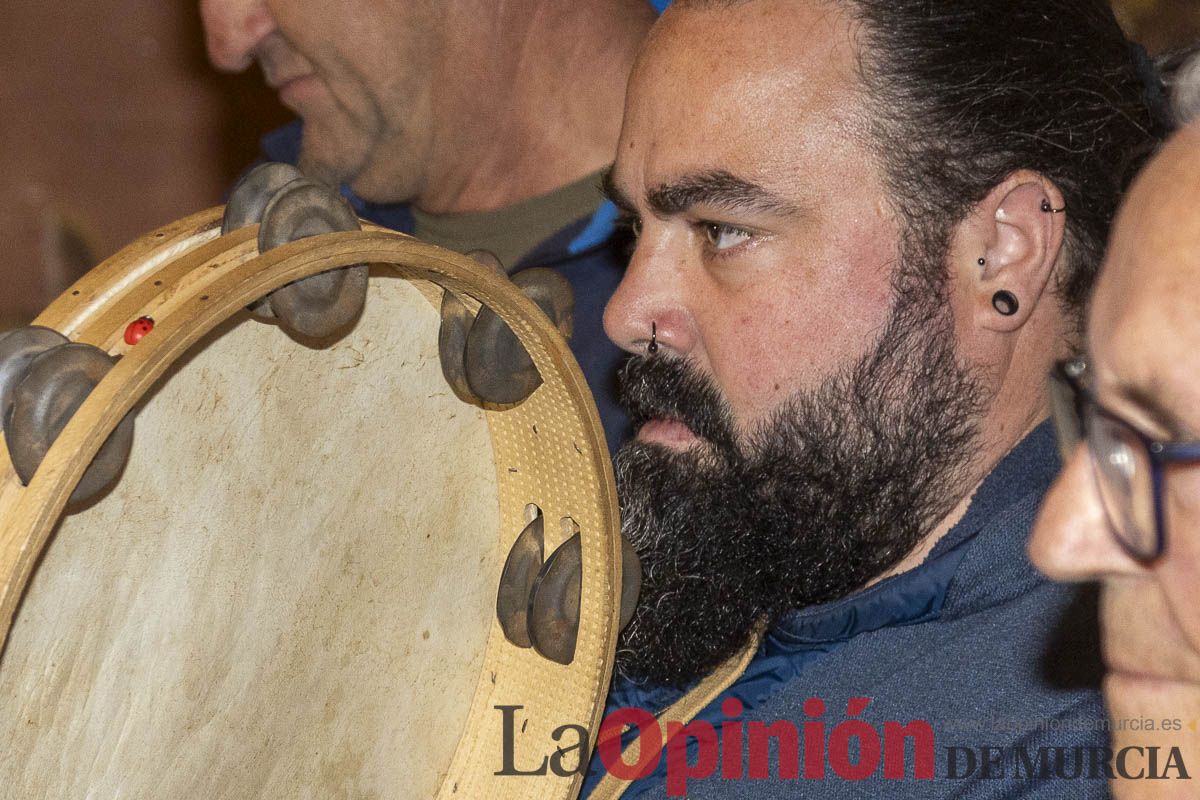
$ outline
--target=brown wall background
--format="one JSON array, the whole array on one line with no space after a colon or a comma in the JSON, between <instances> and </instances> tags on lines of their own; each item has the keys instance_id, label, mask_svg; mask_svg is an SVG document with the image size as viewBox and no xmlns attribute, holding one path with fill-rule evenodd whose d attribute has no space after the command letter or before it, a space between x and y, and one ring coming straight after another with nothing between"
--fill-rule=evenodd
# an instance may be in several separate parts
<instances>
[{"instance_id":1,"label":"brown wall background","mask_svg":"<svg viewBox=\"0 0 1200 800\"><path fill-rule=\"evenodd\" d=\"M0 13L0 311L0 329L28 321L81 272L130 241L160 225L216 203L239 171L256 156L258 136L289 118L254 70L242 76L219 76L206 64L196 0L91 0L85 3L4 3ZM1115 0L1119 16L1130 33L1154 52L1200 38L1200 3L1195 0Z\"/></svg>"},{"instance_id":2,"label":"brown wall background","mask_svg":"<svg viewBox=\"0 0 1200 800\"><path fill-rule=\"evenodd\" d=\"M1152 54L1195 43L1200 37L1200 3L1196 0L1113 0L1114 11L1129 36L1143 44Z\"/></svg>"},{"instance_id":3,"label":"brown wall background","mask_svg":"<svg viewBox=\"0 0 1200 800\"><path fill-rule=\"evenodd\" d=\"M27 321L77 276L82 263L90 266L152 228L217 203L234 176L255 156L259 134L288 118L273 96L265 92L257 75L219 76L206 63L196 0L91 0L85 3L4 3L0 15L0 318L0 326Z\"/></svg>"}]
</instances>

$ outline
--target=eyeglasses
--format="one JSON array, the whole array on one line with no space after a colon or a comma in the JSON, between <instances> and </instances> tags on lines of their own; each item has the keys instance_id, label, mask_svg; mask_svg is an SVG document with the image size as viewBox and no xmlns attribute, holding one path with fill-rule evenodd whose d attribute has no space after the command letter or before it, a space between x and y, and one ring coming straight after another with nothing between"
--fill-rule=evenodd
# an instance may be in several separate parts
<instances>
[{"instance_id":1,"label":"eyeglasses","mask_svg":"<svg viewBox=\"0 0 1200 800\"><path fill-rule=\"evenodd\" d=\"M1058 363L1052 373L1051 394L1053 417L1064 462L1080 441L1086 439L1097 487L1112 532L1117 540L1132 557L1142 562L1150 562L1162 555L1165 549L1166 531L1164 510L1165 466L1172 463L1200 462L1200 442L1163 442L1149 438L1120 416L1100 405L1086 384L1087 362L1081 357Z\"/></svg>"}]
</instances>

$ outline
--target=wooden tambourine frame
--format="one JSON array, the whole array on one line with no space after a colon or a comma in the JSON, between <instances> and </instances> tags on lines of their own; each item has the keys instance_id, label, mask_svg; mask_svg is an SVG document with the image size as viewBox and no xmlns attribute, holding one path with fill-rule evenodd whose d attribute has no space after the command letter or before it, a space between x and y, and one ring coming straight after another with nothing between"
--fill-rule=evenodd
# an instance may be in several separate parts
<instances>
[{"instance_id":1,"label":"wooden tambourine frame","mask_svg":"<svg viewBox=\"0 0 1200 800\"><path fill-rule=\"evenodd\" d=\"M6 640L24 591L75 486L105 438L175 362L206 335L254 301L284 284L322 271L358 263L389 266L436 305L444 288L492 307L517 334L545 381L529 400L509 410L485 412L494 447L499 503L497 528L504 553L525 524L527 504L536 503L551 521L570 515L581 530L583 565L580 627L574 661L565 667L507 642L494 618L466 725L437 797L442 798L571 798L577 794L582 777L499 777L503 718L496 706L523 705L521 740L552 748L552 732L566 722L586 726L594 740L609 683L617 630L620 577L619 523L612 472L599 418L581 372L553 324L518 289L463 257L378 227L298 241L258 255L253 225L219 237L221 209L213 209L170 224L128 246L84 277L42 313L34 324L56 329L74 341L92 344L121 357L58 437L28 486L22 486L0 447L0 645ZM144 315L155 319L155 329L132 347L121 337L127 323ZM547 553L567 537L552 524L546 526Z\"/></svg>"}]
</instances>

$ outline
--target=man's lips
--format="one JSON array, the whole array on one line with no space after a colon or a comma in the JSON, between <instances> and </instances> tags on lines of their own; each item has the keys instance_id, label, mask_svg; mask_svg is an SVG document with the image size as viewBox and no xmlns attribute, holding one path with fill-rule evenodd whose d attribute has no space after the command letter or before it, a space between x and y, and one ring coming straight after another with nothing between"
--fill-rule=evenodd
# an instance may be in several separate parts
<instances>
[{"instance_id":1,"label":"man's lips","mask_svg":"<svg viewBox=\"0 0 1200 800\"><path fill-rule=\"evenodd\" d=\"M268 86L281 94L289 93L316 75L312 68L304 64L292 64L281 66L264 59L260 63L265 81Z\"/></svg>"},{"instance_id":2,"label":"man's lips","mask_svg":"<svg viewBox=\"0 0 1200 800\"><path fill-rule=\"evenodd\" d=\"M1116 658L1111 654L1106 654L1105 663L1109 678L1124 686L1136 686L1163 689L1174 686L1176 687L1187 686L1200 691L1200 680L1194 677L1181 674L1173 674L1174 670L1160 670L1148 667L1140 663L1138 659Z\"/></svg>"},{"instance_id":3,"label":"man's lips","mask_svg":"<svg viewBox=\"0 0 1200 800\"><path fill-rule=\"evenodd\" d=\"M280 90L293 82L308 77L313 73L296 73L280 78L272 77L268 79L267 83L273 89Z\"/></svg>"},{"instance_id":4,"label":"man's lips","mask_svg":"<svg viewBox=\"0 0 1200 800\"><path fill-rule=\"evenodd\" d=\"M698 441L696 434L684 423L676 419L660 418L655 418L644 423L638 431L636 438L640 441L660 444L680 449L688 447Z\"/></svg>"},{"instance_id":5,"label":"man's lips","mask_svg":"<svg viewBox=\"0 0 1200 800\"><path fill-rule=\"evenodd\" d=\"M1176 702L1182 702L1181 698L1186 697L1193 698L1200 694L1200 685L1195 681L1163 676L1157 673L1121 671L1109 671L1105 680L1105 689L1114 700L1134 695L1143 696L1156 696Z\"/></svg>"},{"instance_id":6,"label":"man's lips","mask_svg":"<svg viewBox=\"0 0 1200 800\"><path fill-rule=\"evenodd\" d=\"M298 111L298 104L317 87L318 83L316 76L311 73L300 75L283 82L277 87L280 100L284 105Z\"/></svg>"}]
</instances>

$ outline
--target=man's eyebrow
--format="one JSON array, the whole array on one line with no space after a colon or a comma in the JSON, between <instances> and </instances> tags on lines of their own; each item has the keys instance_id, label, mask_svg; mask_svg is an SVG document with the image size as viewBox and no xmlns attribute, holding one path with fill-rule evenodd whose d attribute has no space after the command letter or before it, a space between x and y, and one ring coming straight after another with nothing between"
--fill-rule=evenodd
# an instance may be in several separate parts
<instances>
[{"instance_id":1,"label":"man's eyebrow","mask_svg":"<svg viewBox=\"0 0 1200 800\"><path fill-rule=\"evenodd\" d=\"M1159 391L1154 387L1147 388L1123 382L1118 388L1119 392L1131 402L1137 406L1154 422L1162 429L1166 431L1171 440L1178 440L1188 438L1185 428L1181 423L1179 419L1161 400Z\"/></svg>"},{"instance_id":2,"label":"man's eyebrow","mask_svg":"<svg viewBox=\"0 0 1200 800\"><path fill-rule=\"evenodd\" d=\"M601 183L601 189L604 196L616 206L623 211L629 212L633 210L634 205L630 198L616 185L613 175L615 166L611 165L603 171Z\"/></svg>"},{"instance_id":3,"label":"man's eyebrow","mask_svg":"<svg viewBox=\"0 0 1200 800\"><path fill-rule=\"evenodd\" d=\"M758 184L741 178L722 170L691 174L651 188L647 193L647 202L651 209L660 215L667 215L684 213L694 206L700 204L731 211L747 211L789 215L797 212L796 206Z\"/></svg>"}]
</instances>

